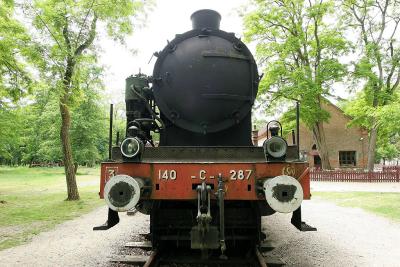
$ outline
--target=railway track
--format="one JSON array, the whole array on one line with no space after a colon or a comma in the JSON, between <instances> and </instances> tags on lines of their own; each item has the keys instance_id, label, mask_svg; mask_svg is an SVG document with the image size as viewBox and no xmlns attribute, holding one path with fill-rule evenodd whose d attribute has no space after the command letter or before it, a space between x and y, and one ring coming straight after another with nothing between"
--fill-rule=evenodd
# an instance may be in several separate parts
<instances>
[{"instance_id":1,"label":"railway track","mask_svg":"<svg viewBox=\"0 0 400 267\"><path fill-rule=\"evenodd\" d=\"M132 242L125 243L125 255L117 256L111 260L111 267L118 267L126 266L149 267L215 267L213 266L224 267L269 267L284 266L284 263L279 259L269 257L265 258L262 252L270 251L274 248L267 242L263 243L260 247L242 247L238 249L232 249L227 251L226 257L222 258L218 250L209 253L207 259L202 259L199 250L195 250L172 247L164 247L161 249L153 249L150 239L148 234L140 234L139 239L146 241ZM133 209L126 213L131 216L135 215L137 211Z\"/></svg>"},{"instance_id":2,"label":"railway track","mask_svg":"<svg viewBox=\"0 0 400 267\"><path fill-rule=\"evenodd\" d=\"M222 259L218 256L211 255L210 258L204 259L199 258L198 250L194 252L189 250L176 252L177 251L153 251L143 266L144 267L167 267L171 266L178 267L190 266L197 267L204 267L202 266L212 267L216 266L221 267L247 267L267 267L265 260L261 253L257 249L253 249L245 253L237 253L240 251L235 251L225 259Z\"/></svg>"},{"instance_id":3,"label":"railway track","mask_svg":"<svg viewBox=\"0 0 400 267\"><path fill-rule=\"evenodd\" d=\"M155 267L205 267L203 266L212 267L216 266L221 267L262 267L281 266L285 265L280 260L265 258L262 253L258 248L243 248L229 251L226 258L221 258L218 252L210 253L209 257L205 259L201 258L199 251L179 248L167 248L155 250L151 250L151 243L147 241L145 242L130 242L126 244L126 247L135 248L135 249L140 248L149 252L144 254L146 255L141 254L137 256L133 255L126 255L117 257L111 261L116 264L111 266L126 266Z\"/></svg>"}]
</instances>

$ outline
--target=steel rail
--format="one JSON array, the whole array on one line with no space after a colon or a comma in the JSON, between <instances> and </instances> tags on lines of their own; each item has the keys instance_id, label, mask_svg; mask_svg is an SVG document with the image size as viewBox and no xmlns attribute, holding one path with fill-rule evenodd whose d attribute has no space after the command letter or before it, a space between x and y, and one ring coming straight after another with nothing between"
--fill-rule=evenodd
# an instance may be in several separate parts
<instances>
[{"instance_id":1,"label":"steel rail","mask_svg":"<svg viewBox=\"0 0 400 267\"><path fill-rule=\"evenodd\" d=\"M159 254L157 249L155 249L151 254L148 259L143 266L144 267L154 267L158 266L159 260L158 258Z\"/></svg>"},{"instance_id":2,"label":"steel rail","mask_svg":"<svg viewBox=\"0 0 400 267\"><path fill-rule=\"evenodd\" d=\"M154 250L149 257L143 266L144 267L158 267L162 263L168 263L168 266L175 266L175 264L188 264L192 263L197 262L197 264L201 264L205 266L229 266L232 264L238 264L242 261L235 262L235 260L211 260L208 262L203 260L199 262L195 259L191 260L186 259L186 260L179 259L179 254L173 259L168 257L164 258L162 253L157 250ZM258 267L267 267L266 260L257 247L252 250L254 254L249 258L247 262L253 266ZM248 266L250 265L245 265Z\"/></svg>"},{"instance_id":3,"label":"steel rail","mask_svg":"<svg viewBox=\"0 0 400 267\"><path fill-rule=\"evenodd\" d=\"M267 265L264 257L259 250L258 247L255 247L254 252L257 259L257 261L260 267L267 267Z\"/></svg>"}]
</instances>

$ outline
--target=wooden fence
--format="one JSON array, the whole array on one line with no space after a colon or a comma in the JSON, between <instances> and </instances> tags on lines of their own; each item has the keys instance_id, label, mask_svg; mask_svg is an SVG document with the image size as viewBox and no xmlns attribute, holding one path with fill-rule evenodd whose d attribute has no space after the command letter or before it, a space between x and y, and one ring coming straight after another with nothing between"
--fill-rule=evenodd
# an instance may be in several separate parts
<instances>
[{"instance_id":1,"label":"wooden fence","mask_svg":"<svg viewBox=\"0 0 400 267\"><path fill-rule=\"evenodd\" d=\"M344 182L400 182L400 166L390 166L391 168L383 168L382 171L377 171L347 170L332 170L332 171L316 169L312 169L310 172L310 177L312 181L321 181Z\"/></svg>"},{"instance_id":2,"label":"wooden fence","mask_svg":"<svg viewBox=\"0 0 400 267\"><path fill-rule=\"evenodd\" d=\"M384 165L383 167L382 165L382 170L385 171L395 171L399 172L400 170L400 165Z\"/></svg>"}]
</instances>

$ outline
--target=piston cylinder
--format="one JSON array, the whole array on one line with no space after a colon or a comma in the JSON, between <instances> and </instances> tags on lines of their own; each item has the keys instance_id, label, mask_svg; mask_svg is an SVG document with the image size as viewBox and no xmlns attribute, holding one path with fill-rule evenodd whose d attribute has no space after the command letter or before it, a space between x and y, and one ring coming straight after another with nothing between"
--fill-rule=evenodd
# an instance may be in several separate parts
<instances>
[{"instance_id":1,"label":"piston cylinder","mask_svg":"<svg viewBox=\"0 0 400 267\"><path fill-rule=\"evenodd\" d=\"M270 207L277 212L284 213L289 213L294 211L300 207L303 199L303 190L301 184L294 178L290 176L285 175L281 175L264 181L263 188L266 200Z\"/></svg>"},{"instance_id":2,"label":"piston cylinder","mask_svg":"<svg viewBox=\"0 0 400 267\"><path fill-rule=\"evenodd\" d=\"M129 210L135 207L138 202L140 198L142 188L144 184L143 180L140 178L133 178L127 175L116 175L109 180L106 184L104 188L104 197L106 202L110 209L119 212L124 212Z\"/></svg>"}]
</instances>

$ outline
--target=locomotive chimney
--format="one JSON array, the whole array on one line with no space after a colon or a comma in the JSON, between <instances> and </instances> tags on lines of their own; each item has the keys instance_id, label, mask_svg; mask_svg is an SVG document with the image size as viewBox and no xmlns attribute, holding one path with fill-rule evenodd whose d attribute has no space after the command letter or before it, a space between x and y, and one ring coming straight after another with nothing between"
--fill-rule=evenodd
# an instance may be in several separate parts
<instances>
[{"instance_id":1,"label":"locomotive chimney","mask_svg":"<svg viewBox=\"0 0 400 267\"><path fill-rule=\"evenodd\" d=\"M218 30L220 26L221 16L219 13L213 10L207 9L203 9L195 12L191 15L192 24L192 28L195 29L204 29L202 28L216 29Z\"/></svg>"}]
</instances>

